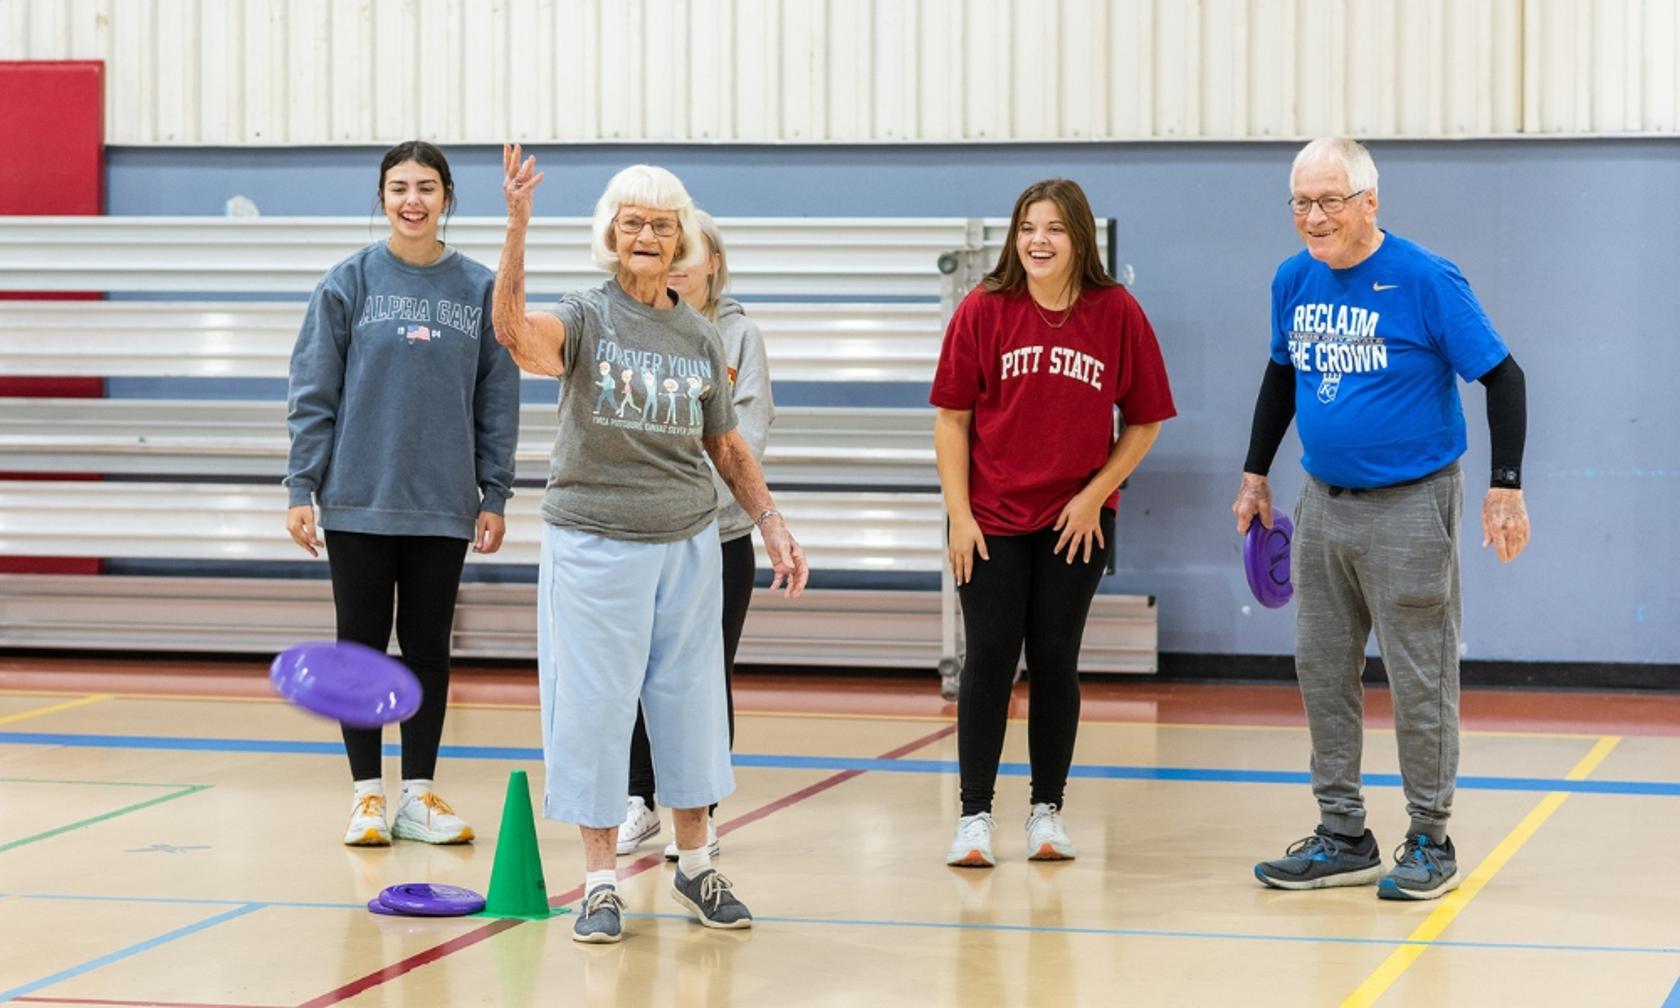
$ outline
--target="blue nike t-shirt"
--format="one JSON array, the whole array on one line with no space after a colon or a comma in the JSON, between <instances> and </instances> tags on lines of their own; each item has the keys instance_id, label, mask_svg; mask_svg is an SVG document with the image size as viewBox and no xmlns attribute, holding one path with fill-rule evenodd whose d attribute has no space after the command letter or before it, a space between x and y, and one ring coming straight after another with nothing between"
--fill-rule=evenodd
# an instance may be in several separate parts
<instances>
[{"instance_id":1,"label":"blue nike t-shirt","mask_svg":"<svg viewBox=\"0 0 1680 1008\"><path fill-rule=\"evenodd\" d=\"M1349 269L1332 269L1303 251L1282 262L1273 281L1271 358L1296 369L1296 424L1304 449L1302 465L1308 473L1327 483L1351 488L1375 488L1413 480L1443 467L1462 455L1467 445L1465 422L1454 375L1473 382L1499 363L1509 353L1456 266L1414 242L1385 232L1384 241L1370 257Z\"/></svg>"}]
</instances>

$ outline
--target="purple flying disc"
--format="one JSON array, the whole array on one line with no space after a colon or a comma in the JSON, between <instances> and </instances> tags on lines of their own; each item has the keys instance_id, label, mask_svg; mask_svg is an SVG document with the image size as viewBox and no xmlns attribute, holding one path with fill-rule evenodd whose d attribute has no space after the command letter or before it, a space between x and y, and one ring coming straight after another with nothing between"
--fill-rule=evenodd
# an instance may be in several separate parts
<instances>
[{"instance_id":1,"label":"purple flying disc","mask_svg":"<svg viewBox=\"0 0 1680 1008\"><path fill-rule=\"evenodd\" d=\"M280 653L271 664L270 679L277 694L305 709L355 727L370 728L405 720L418 710L422 699L420 683L406 666L378 650L351 642L316 641L299 644Z\"/></svg>"},{"instance_id":2,"label":"purple flying disc","mask_svg":"<svg viewBox=\"0 0 1680 1008\"><path fill-rule=\"evenodd\" d=\"M1278 608L1288 604L1293 592L1290 576L1290 549L1293 536L1293 526L1288 516L1274 509L1273 514L1273 527L1268 530L1256 517L1250 524L1243 546L1243 564L1248 583L1255 598L1265 607Z\"/></svg>"},{"instance_id":3,"label":"purple flying disc","mask_svg":"<svg viewBox=\"0 0 1680 1008\"><path fill-rule=\"evenodd\" d=\"M378 896L367 901L367 908L370 912L381 915L396 916L404 915L399 911L391 908L382 903Z\"/></svg>"},{"instance_id":4,"label":"purple flying disc","mask_svg":"<svg viewBox=\"0 0 1680 1008\"><path fill-rule=\"evenodd\" d=\"M388 887L379 894L378 901L395 913L418 916L461 916L476 913L484 909L486 902L485 897L474 891L457 886L422 883L405 883Z\"/></svg>"}]
</instances>

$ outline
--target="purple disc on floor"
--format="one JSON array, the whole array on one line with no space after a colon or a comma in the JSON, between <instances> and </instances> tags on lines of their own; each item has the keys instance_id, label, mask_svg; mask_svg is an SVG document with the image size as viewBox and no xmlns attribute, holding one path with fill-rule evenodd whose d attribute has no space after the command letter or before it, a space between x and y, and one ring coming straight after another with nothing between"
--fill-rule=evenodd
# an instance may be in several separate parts
<instances>
[{"instance_id":1,"label":"purple disc on floor","mask_svg":"<svg viewBox=\"0 0 1680 1008\"><path fill-rule=\"evenodd\" d=\"M375 897L367 902L367 909L373 913L383 915L402 915L401 911L396 910L383 904L379 898Z\"/></svg>"},{"instance_id":2,"label":"purple disc on floor","mask_svg":"<svg viewBox=\"0 0 1680 1008\"><path fill-rule=\"evenodd\" d=\"M388 887L381 892L378 900L396 913L423 916L458 916L476 913L484 909L486 900L481 894L461 887L423 883L406 883Z\"/></svg>"},{"instance_id":3,"label":"purple disc on floor","mask_svg":"<svg viewBox=\"0 0 1680 1008\"><path fill-rule=\"evenodd\" d=\"M1293 536L1292 523L1286 514L1273 509L1273 527L1268 531L1257 518L1251 523L1243 545L1243 564L1249 586L1256 599L1267 608L1279 608L1288 603L1293 593L1290 577L1290 549Z\"/></svg>"},{"instance_id":4,"label":"purple disc on floor","mask_svg":"<svg viewBox=\"0 0 1680 1008\"><path fill-rule=\"evenodd\" d=\"M271 684L279 695L305 709L355 727L371 728L408 719L419 709L422 688L408 667L378 650L348 641L318 641L298 644L278 654L270 666Z\"/></svg>"}]
</instances>

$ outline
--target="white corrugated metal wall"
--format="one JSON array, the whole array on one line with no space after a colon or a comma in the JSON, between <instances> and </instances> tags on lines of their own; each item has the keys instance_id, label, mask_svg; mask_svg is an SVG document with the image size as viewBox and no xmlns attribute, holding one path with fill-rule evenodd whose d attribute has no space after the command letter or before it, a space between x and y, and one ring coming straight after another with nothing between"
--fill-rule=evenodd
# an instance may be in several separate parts
<instances>
[{"instance_id":1,"label":"white corrugated metal wall","mask_svg":"<svg viewBox=\"0 0 1680 1008\"><path fill-rule=\"evenodd\" d=\"M112 143L139 145L291 145L386 142L418 135L449 142L523 141L925 142L1292 137L1339 133L1368 137L1660 133L1680 131L1680 0L0 0L0 59L102 59L108 66L107 136Z\"/></svg>"}]
</instances>

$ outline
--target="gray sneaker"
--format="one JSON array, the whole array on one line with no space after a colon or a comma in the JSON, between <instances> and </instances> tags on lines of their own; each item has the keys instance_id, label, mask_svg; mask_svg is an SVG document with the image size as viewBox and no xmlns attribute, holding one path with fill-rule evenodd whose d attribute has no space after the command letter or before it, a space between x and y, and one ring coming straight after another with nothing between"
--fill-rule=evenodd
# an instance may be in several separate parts
<instances>
[{"instance_id":1,"label":"gray sneaker","mask_svg":"<svg viewBox=\"0 0 1680 1008\"><path fill-rule=\"evenodd\" d=\"M1283 858L1255 864L1254 873L1259 881L1273 888L1296 890L1362 885L1377 881L1381 873L1381 857L1372 832L1366 829L1357 844L1348 844L1320 825L1313 834L1291 845Z\"/></svg>"},{"instance_id":2,"label":"gray sneaker","mask_svg":"<svg viewBox=\"0 0 1680 1008\"><path fill-rule=\"evenodd\" d=\"M623 902L612 885L598 885L589 892L574 924L573 940L586 943L616 943L623 938L622 921Z\"/></svg>"},{"instance_id":3,"label":"gray sneaker","mask_svg":"<svg viewBox=\"0 0 1680 1008\"><path fill-rule=\"evenodd\" d=\"M1456 888L1460 881L1456 864L1456 853L1450 837L1437 845L1425 833L1408 836L1395 855L1395 866L1379 883L1378 892L1379 898L1421 900L1435 899Z\"/></svg>"},{"instance_id":4,"label":"gray sneaker","mask_svg":"<svg viewBox=\"0 0 1680 1008\"><path fill-rule=\"evenodd\" d=\"M712 928L729 929L748 928L752 926L752 916L748 908L733 895L731 882L714 869L707 869L692 879L686 878L680 868L674 873L673 898L694 913L702 924Z\"/></svg>"}]
</instances>

